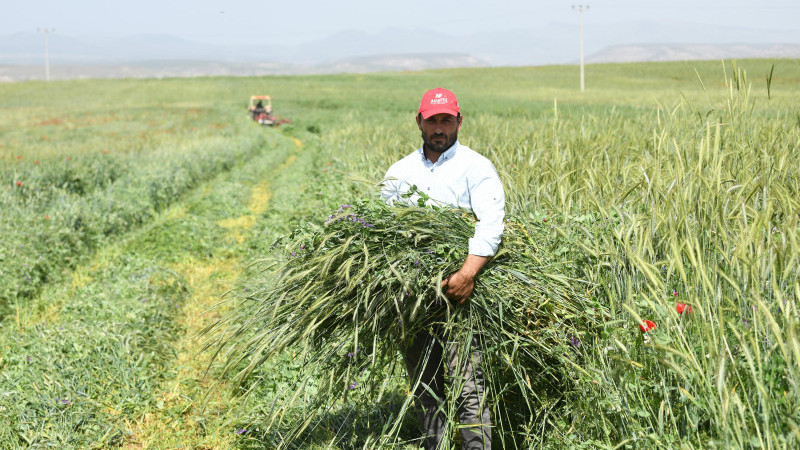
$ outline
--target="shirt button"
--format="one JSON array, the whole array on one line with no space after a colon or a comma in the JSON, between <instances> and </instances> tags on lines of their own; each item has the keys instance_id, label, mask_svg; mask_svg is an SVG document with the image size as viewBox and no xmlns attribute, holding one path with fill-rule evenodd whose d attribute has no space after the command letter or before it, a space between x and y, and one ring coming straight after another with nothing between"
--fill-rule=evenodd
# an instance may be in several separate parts
<instances>
[{"instance_id":1,"label":"shirt button","mask_svg":"<svg viewBox=\"0 0 800 450\"><path fill-rule=\"evenodd\" d=\"M432 172L434 172L434 169L429 170Z\"/></svg>"},{"instance_id":2,"label":"shirt button","mask_svg":"<svg viewBox=\"0 0 800 450\"><path fill-rule=\"evenodd\" d=\"M426 189L430 191L432 189L429 187Z\"/></svg>"}]
</instances>

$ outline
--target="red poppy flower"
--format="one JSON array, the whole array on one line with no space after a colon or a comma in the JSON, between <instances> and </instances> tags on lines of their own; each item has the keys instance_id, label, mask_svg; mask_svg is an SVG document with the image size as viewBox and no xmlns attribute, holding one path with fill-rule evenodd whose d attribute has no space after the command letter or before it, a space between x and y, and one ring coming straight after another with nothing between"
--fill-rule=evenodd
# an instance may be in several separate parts
<instances>
[{"instance_id":1,"label":"red poppy flower","mask_svg":"<svg viewBox=\"0 0 800 450\"><path fill-rule=\"evenodd\" d=\"M19 187L21 187L23 183L20 181L16 181L16 185Z\"/></svg>"},{"instance_id":2,"label":"red poppy flower","mask_svg":"<svg viewBox=\"0 0 800 450\"><path fill-rule=\"evenodd\" d=\"M638 325L643 333L646 333L656 328L657 324L649 320L642 320L644 321Z\"/></svg>"},{"instance_id":3,"label":"red poppy flower","mask_svg":"<svg viewBox=\"0 0 800 450\"><path fill-rule=\"evenodd\" d=\"M47 220L51 219L50 218L50 217L47 213L45 216L46 221Z\"/></svg>"},{"instance_id":4,"label":"red poppy flower","mask_svg":"<svg viewBox=\"0 0 800 450\"><path fill-rule=\"evenodd\" d=\"M676 303L676 311L680 314L685 314L683 313L689 314L693 313L692 305L688 305L683 303Z\"/></svg>"},{"instance_id":5,"label":"red poppy flower","mask_svg":"<svg viewBox=\"0 0 800 450\"><path fill-rule=\"evenodd\" d=\"M35 162L36 165L40 164L40 163L37 159Z\"/></svg>"}]
</instances>

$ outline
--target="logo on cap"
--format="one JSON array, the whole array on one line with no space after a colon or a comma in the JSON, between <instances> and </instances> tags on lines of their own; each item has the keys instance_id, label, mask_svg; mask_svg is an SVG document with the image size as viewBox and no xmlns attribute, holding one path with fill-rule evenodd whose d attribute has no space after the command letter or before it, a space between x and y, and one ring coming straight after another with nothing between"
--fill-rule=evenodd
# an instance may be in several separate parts
<instances>
[{"instance_id":1,"label":"logo on cap","mask_svg":"<svg viewBox=\"0 0 800 450\"><path fill-rule=\"evenodd\" d=\"M433 99L432 98L430 104L433 105L438 105L447 104L448 102L448 98L443 96L445 94L441 93L436 93Z\"/></svg>"}]
</instances>

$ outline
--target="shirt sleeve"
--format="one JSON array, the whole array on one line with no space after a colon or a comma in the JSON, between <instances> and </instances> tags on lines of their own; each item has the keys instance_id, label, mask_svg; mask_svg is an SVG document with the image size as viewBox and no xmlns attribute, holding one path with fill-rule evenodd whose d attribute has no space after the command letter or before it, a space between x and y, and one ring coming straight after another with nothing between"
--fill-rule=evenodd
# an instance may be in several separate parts
<instances>
[{"instance_id":1,"label":"shirt sleeve","mask_svg":"<svg viewBox=\"0 0 800 450\"><path fill-rule=\"evenodd\" d=\"M468 240L469 254L480 256L492 256L497 252L502 236L504 228L505 204L504 190L498 174L491 163L487 159L485 164L478 165L479 170L473 172L469 183L471 207L478 221L475 227L475 232L473 237Z\"/></svg>"}]
</instances>

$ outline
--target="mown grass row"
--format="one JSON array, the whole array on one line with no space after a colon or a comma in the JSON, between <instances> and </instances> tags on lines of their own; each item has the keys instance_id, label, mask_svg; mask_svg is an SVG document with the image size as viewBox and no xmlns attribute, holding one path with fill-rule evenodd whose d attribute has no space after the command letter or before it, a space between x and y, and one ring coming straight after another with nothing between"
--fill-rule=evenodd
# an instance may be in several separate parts
<instances>
[{"instance_id":1,"label":"mown grass row","mask_svg":"<svg viewBox=\"0 0 800 450\"><path fill-rule=\"evenodd\" d=\"M21 308L18 316L5 319L0 335L3 358L0 364L0 408L9 419L0 430L0 441L13 446L99 447L146 442L158 446L164 445L164 435L146 435L146 431L173 432L172 444L181 445L184 441L225 443L234 441L236 434L228 414L216 426L230 425L230 429L220 430L202 425L212 422L203 404L208 385L201 383L204 366L193 361L197 348L178 348L175 343L197 317L182 318L186 300L195 299L195 275L202 266L227 261L224 267L237 268L242 247L224 221L248 213L249 189L246 184L256 185L295 150L293 142L269 131L269 144L252 151L247 164L239 160L233 172L199 182L190 196L160 213L154 213L152 222L120 241L103 246L91 259L77 267L63 283L49 284L40 295ZM205 304L211 305L222 292L203 291ZM175 358L181 350L186 352L179 366ZM218 275L235 279L236 273Z\"/></svg>"},{"instance_id":2,"label":"mown grass row","mask_svg":"<svg viewBox=\"0 0 800 450\"><path fill-rule=\"evenodd\" d=\"M87 155L74 161L46 161L30 170L25 178L15 174L16 180L7 180L0 192L3 214L0 224L3 244L0 251L0 262L3 266L0 287L0 305L6 313L18 303L29 299L43 285L58 275L62 269L72 267L99 246L150 221L159 212L204 181L254 156L272 143L260 136L254 135L236 140L229 137L211 138L185 145L160 148L141 152L135 157L104 155Z\"/></svg>"},{"instance_id":3,"label":"mown grass row","mask_svg":"<svg viewBox=\"0 0 800 450\"><path fill-rule=\"evenodd\" d=\"M42 293L37 316L30 317L23 312L19 321L6 321L0 339L4 355L0 383L3 394L0 404L7 419L0 429L0 438L7 445L73 447L103 446L121 442L125 434L126 422L154 403L152 392L159 386L165 366L171 359L170 339L177 331L173 319L186 294L185 284L179 275L145 258L118 253L97 256L97 267L82 268L75 272L75 281Z\"/></svg>"},{"instance_id":4,"label":"mown grass row","mask_svg":"<svg viewBox=\"0 0 800 450\"><path fill-rule=\"evenodd\" d=\"M0 310L4 314L33 295L63 269L72 267L95 248L147 222L159 211L199 183L258 151L261 137L226 119L225 114L198 98L199 92L181 102L174 102L169 91L156 84L122 81L115 83L77 81L51 84L28 83L1 86L0 117L0 209L0 259L3 267L0 279Z\"/></svg>"},{"instance_id":5,"label":"mown grass row","mask_svg":"<svg viewBox=\"0 0 800 450\"><path fill-rule=\"evenodd\" d=\"M247 415L253 407L220 377L216 366L209 366L208 354L201 354L197 333L220 314L224 308L214 308L223 294L238 283L238 278L250 263L248 248L269 238L259 218L272 207L274 177L294 178L283 173L291 171L298 156L298 148L293 140L281 138L276 146L271 146L260 156L216 179L194 194L153 233L140 252L153 260L162 261L185 278L189 291L177 321L181 329L180 338L173 339L172 345L177 357L164 369L164 377L156 395L159 400L154 408L149 408L129 426L134 435L125 442L155 448L193 447L226 448L242 438L249 424Z\"/></svg>"}]
</instances>

